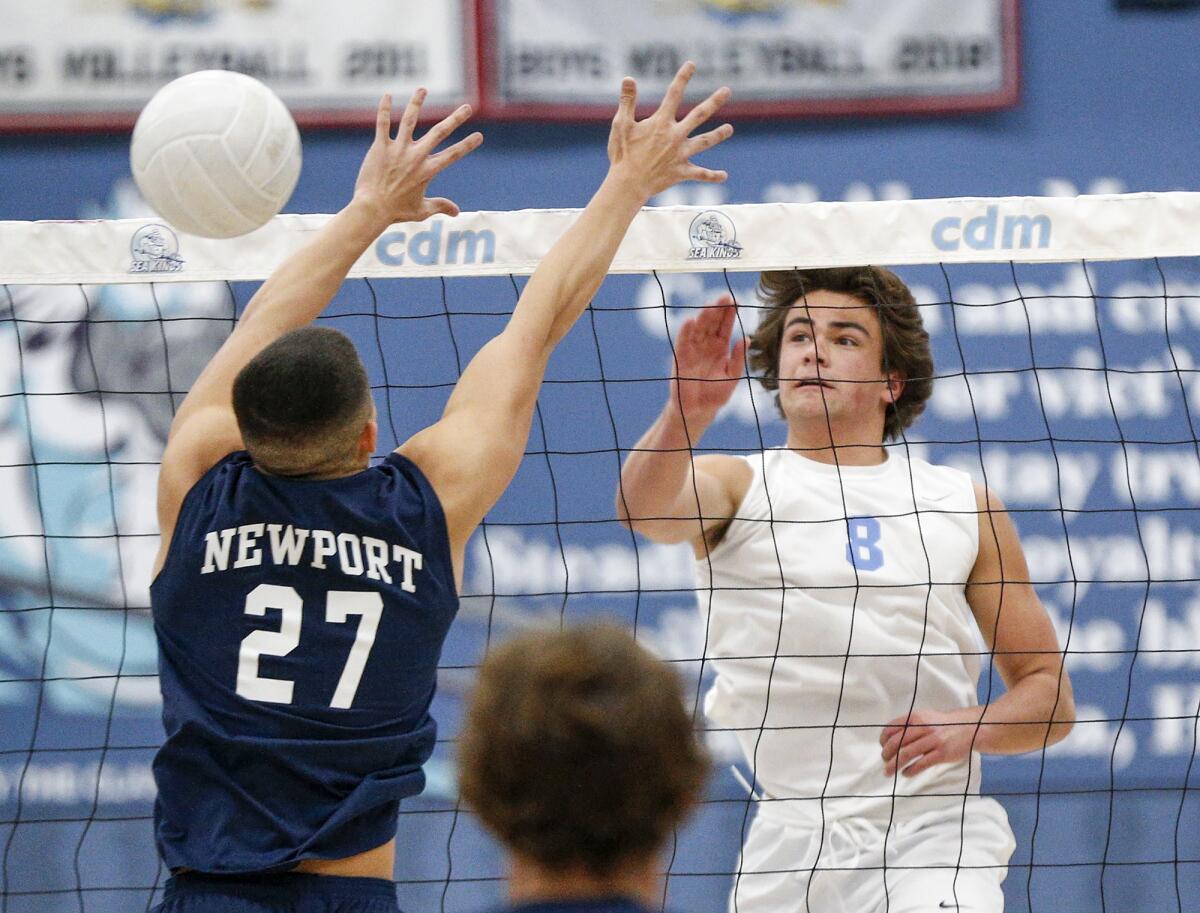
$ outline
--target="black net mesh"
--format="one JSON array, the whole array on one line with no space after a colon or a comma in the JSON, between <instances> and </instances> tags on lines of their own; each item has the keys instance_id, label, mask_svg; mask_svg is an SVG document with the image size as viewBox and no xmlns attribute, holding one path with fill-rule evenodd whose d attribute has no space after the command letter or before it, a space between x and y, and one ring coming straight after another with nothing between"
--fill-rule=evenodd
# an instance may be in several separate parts
<instances>
[{"instance_id":1,"label":"black net mesh","mask_svg":"<svg viewBox=\"0 0 1200 913\"><path fill-rule=\"evenodd\" d=\"M1192 355L1200 341L1200 269L1189 259L1137 262L914 267L898 270L915 292L934 342L936 390L924 416L893 445L892 453L964 469L1002 496L1022 537L1032 580L1058 631L1074 686L1079 721L1068 740L1044 752L986 760L982 789L1005 807L1017 841L1003 886L1009 911L1188 910L1200 903L1200 844L1192 780L1200 705L1200 451L1194 418L1200 386ZM153 851L151 758L161 732L148 582L157 542L154 497L157 463L174 409L255 288L251 285L207 283L110 286L4 286L0 300L0 908L13 913L147 909L166 880ZM698 610L690 548L651 544L616 523L613 504L621 462L664 405L672 341L682 320L721 293L733 293L744 333L760 319L751 275L716 273L613 277L553 358L519 476L471 542L461 614L446 645L434 711L441 733L425 794L402 808L395 875L402 909L474 910L502 897L504 868L497 849L456 795L453 756L462 700L487 645L521 630L602 617L625 623L683 674L719 765L699 811L667 848L663 902L672 909L722 910L739 872L739 847L760 805L773 799L756 791L764 775L728 728L705 722L701 699L713 680L706 619ZM322 320L351 334L373 379L384 453L435 419L467 360L504 325L523 278L350 281ZM770 395L748 378L694 452L752 454L784 445L785 431ZM779 642L763 659L774 677L812 657ZM982 645L981 701L1002 694L1003 684ZM868 868L830 851L817 866ZM853 604L871 608L871 583L861 580ZM801 713L781 724L764 712L761 728L804 725ZM918 590L947 582L929 578L910 582Z\"/></svg>"}]
</instances>

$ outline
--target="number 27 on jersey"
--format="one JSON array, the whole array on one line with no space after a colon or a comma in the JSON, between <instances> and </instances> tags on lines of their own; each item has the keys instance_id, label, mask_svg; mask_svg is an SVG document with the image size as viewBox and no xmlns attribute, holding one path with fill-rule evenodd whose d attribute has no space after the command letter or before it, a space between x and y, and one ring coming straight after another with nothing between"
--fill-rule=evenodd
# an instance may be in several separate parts
<instances>
[{"instance_id":1,"label":"number 27 on jersey","mask_svg":"<svg viewBox=\"0 0 1200 913\"><path fill-rule=\"evenodd\" d=\"M292 587L261 583L248 594L244 610L246 614L263 617L270 608L281 612L280 630L255 630L241 640L238 663L236 693L249 700L281 704L292 704L294 683L289 680L264 677L259 674L259 660L261 656L281 657L290 654L299 644L302 624L303 604L299 593ZM356 635L330 703L331 708L348 709L352 706L371 650L375 641L383 607L381 593L366 591L329 591L326 599L325 622L337 624L346 623L353 616L360 616Z\"/></svg>"}]
</instances>

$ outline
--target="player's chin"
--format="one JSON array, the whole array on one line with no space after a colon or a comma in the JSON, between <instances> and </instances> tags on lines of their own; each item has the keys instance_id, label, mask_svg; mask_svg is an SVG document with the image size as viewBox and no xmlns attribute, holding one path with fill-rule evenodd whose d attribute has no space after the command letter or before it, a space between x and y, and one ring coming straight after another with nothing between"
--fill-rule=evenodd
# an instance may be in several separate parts
<instances>
[{"instance_id":1,"label":"player's chin","mask_svg":"<svg viewBox=\"0 0 1200 913\"><path fill-rule=\"evenodd\" d=\"M838 410L838 401L830 389L809 387L790 391L780 399L780 404L786 418L790 421L824 421Z\"/></svg>"}]
</instances>

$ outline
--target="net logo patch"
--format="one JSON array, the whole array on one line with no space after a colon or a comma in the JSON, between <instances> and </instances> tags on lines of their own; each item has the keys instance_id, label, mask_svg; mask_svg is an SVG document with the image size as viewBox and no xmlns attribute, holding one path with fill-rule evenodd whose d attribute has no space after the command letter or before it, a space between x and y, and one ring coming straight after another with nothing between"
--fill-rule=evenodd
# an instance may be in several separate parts
<instances>
[{"instance_id":1,"label":"net logo patch","mask_svg":"<svg viewBox=\"0 0 1200 913\"><path fill-rule=\"evenodd\" d=\"M184 268L184 259L178 255L179 246L177 237L171 229L162 224L151 224L140 227L132 236L130 247L132 258L129 273L147 273L178 272Z\"/></svg>"},{"instance_id":2,"label":"net logo patch","mask_svg":"<svg viewBox=\"0 0 1200 913\"><path fill-rule=\"evenodd\" d=\"M388 266L417 265L422 266L491 263L495 261L496 237L491 229L445 231L445 221L434 221L428 228L410 235L403 231L390 231L380 236L375 245L376 254L381 263Z\"/></svg>"},{"instance_id":3,"label":"net logo patch","mask_svg":"<svg viewBox=\"0 0 1200 913\"><path fill-rule=\"evenodd\" d=\"M957 251L964 247L976 250L1004 250L1046 248L1050 246L1052 231L1052 221L1048 215L1008 215L1000 217L998 205L988 205L982 215L965 220L957 216L949 216L938 220L932 228L931 239L934 246L941 251Z\"/></svg>"},{"instance_id":4,"label":"net logo patch","mask_svg":"<svg viewBox=\"0 0 1200 913\"><path fill-rule=\"evenodd\" d=\"M701 213L694 218L689 227L689 235L690 245L688 259L740 259L743 248L736 240L736 229L732 219L719 211L710 210Z\"/></svg>"}]
</instances>

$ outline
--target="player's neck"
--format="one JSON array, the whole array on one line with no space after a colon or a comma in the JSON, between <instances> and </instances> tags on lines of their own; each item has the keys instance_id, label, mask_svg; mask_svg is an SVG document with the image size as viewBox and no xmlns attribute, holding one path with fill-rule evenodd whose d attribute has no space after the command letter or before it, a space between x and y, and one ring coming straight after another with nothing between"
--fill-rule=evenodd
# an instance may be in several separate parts
<instances>
[{"instance_id":1,"label":"player's neck","mask_svg":"<svg viewBox=\"0 0 1200 913\"><path fill-rule=\"evenodd\" d=\"M648 906L655 906L659 891L658 867L653 857L642 862L625 864L610 874L598 876L579 866L562 869L548 869L528 859L512 857L510 861L509 897L513 904L571 901L617 897L627 897Z\"/></svg>"},{"instance_id":2,"label":"player's neck","mask_svg":"<svg viewBox=\"0 0 1200 913\"><path fill-rule=\"evenodd\" d=\"M835 427L831 430L827 424L823 426L811 421L802 423L790 422L786 446L806 458L817 462L845 466L862 466L877 465L887 460L887 452L882 445L882 428L874 429L867 423L855 428Z\"/></svg>"},{"instance_id":3,"label":"player's neck","mask_svg":"<svg viewBox=\"0 0 1200 913\"><path fill-rule=\"evenodd\" d=\"M303 477L310 480L326 480L342 478L355 475L369 468L369 463L348 463L323 469L319 472Z\"/></svg>"},{"instance_id":4,"label":"player's neck","mask_svg":"<svg viewBox=\"0 0 1200 913\"><path fill-rule=\"evenodd\" d=\"M370 464L369 455L360 454L350 459L331 460L314 465L294 469L281 467L274 468L255 459L255 467L266 474L307 481L320 481L348 477L366 470Z\"/></svg>"},{"instance_id":5,"label":"player's neck","mask_svg":"<svg viewBox=\"0 0 1200 913\"><path fill-rule=\"evenodd\" d=\"M322 481L348 477L356 474L366 469L367 465L344 466L325 468L315 472L286 472L276 471L257 463L256 468L263 473L289 479L308 481Z\"/></svg>"}]
</instances>

